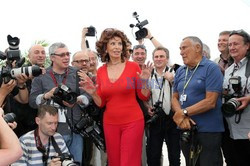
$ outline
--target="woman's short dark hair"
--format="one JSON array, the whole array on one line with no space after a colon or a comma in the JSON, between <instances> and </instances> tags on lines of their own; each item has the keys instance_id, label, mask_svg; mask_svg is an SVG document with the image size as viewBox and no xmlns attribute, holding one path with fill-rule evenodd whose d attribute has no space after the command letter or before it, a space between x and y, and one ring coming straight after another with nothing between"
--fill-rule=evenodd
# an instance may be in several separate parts
<instances>
[{"instance_id":1,"label":"woman's short dark hair","mask_svg":"<svg viewBox=\"0 0 250 166\"><path fill-rule=\"evenodd\" d=\"M122 42L122 46L123 46L122 50L121 59L123 63L128 56L129 56L128 53L127 48L127 44L129 41L126 35L121 31L117 29L112 28L108 28L103 31L99 40L99 41L96 42L96 49L100 57L102 62L109 62L110 60L108 53L106 52L107 48L107 44L109 40L115 38L113 37L117 37L121 38Z\"/></svg>"}]
</instances>

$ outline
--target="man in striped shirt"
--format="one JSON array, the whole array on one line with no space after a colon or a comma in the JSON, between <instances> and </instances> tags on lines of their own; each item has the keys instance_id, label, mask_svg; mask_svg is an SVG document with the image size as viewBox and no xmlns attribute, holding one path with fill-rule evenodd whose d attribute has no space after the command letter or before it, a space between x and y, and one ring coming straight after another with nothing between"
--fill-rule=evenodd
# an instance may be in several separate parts
<instances>
[{"instance_id":1,"label":"man in striped shirt","mask_svg":"<svg viewBox=\"0 0 250 166\"><path fill-rule=\"evenodd\" d=\"M19 139L23 150L23 155L19 160L12 164L12 166L56 166L61 164L60 158L55 158L51 159L51 157L57 156L58 152L56 151L54 146L56 142L61 152L69 154L68 148L67 148L62 136L58 133L56 131L58 123L58 111L55 107L48 105L43 105L38 108L38 112L37 116L35 120L38 126L38 128L25 134ZM53 144L53 139L55 140Z\"/></svg>"}]
</instances>

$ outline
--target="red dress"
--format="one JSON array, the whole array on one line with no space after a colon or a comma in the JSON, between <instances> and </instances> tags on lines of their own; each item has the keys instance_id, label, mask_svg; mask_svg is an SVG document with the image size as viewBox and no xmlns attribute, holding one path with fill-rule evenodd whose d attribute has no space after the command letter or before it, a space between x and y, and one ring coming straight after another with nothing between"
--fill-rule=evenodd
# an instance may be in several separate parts
<instances>
[{"instance_id":1,"label":"red dress","mask_svg":"<svg viewBox=\"0 0 250 166\"><path fill-rule=\"evenodd\" d=\"M141 92L141 86L137 72L141 72L138 64L134 62L126 61L124 70L120 76L116 81L112 83L108 78L107 65L105 64L98 69L97 75L98 93L102 100L101 106L106 106L104 114L104 123L109 124L123 124L143 119L143 114L138 103L136 99L136 92L141 100L147 100L149 96L144 96Z\"/></svg>"}]
</instances>

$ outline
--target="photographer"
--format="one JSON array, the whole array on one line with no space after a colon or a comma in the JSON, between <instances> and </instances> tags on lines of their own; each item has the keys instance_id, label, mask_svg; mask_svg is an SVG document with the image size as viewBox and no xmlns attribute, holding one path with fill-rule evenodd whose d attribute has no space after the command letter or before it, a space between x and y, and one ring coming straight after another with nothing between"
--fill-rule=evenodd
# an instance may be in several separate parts
<instances>
[{"instance_id":1,"label":"photographer","mask_svg":"<svg viewBox=\"0 0 250 166\"><path fill-rule=\"evenodd\" d=\"M250 164L250 158L249 160L250 153L250 144L248 136L250 129L250 108L249 103L250 97L250 83L249 79L250 65L250 38L248 33L243 30L236 31L232 31L229 36L229 40L228 44L229 48L229 52L234 61L232 65L226 69L223 87L227 93L224 95L225 99L229 98L223 105L223 112L226 118L230 132L230 136L233 140L231 147L232 147L233 159L237 165L245 166ZM232 105L231 110L227 107ZM226 113L233 113L230 115L224 113Z\"/></svg>"},{"instance_id":2,"label":"photographer","mask_svg":"<svg viewBox=\"0 0 250 166\"><path fill-rule=\"evenodd\" d=\"M193 36L188 36L183 39L180 45L180 53L183 59L184 65L177 70L174 81L174 91L172 101L172 107L175 113L173 118L175 122L180 129L184 130L181 135L181 148L186 160L186 164L194 166L196 165L207 166L222 166L223 164L222 156L220 147L221 143L222 133L224 131L223 120L221 110L221 97L220 97L222 90L223 76L218 65L202 56L203 45L201 40L197 37Z\"/></svg>"},{"instance_id":3,"label":"photographer","mask_svg":"<svg viewBox=\"0 0 250 166\"><path fill-rule=\"evenodd\" d=\"M16 118L18 125L16 129L15 128L15 132L19 138L21 136L29 131L33 130L38 127L37 126L35 122L35 118L37 114L37 109L34 109L29 106L29 103L22 103L18 101L12 100L11 103L11 110L16 114L17 118ZM33 45L29 48L28 55L29 60L27 65L23 65L23 67L28 67L36 65L43 69L45 61L46 55L44 47L38 44L34 44L36 45ZM30 94L31 86L31 85L33 77L30 78L32 79L27 80L26 84L25 84L28 91Z\"/></svg>"},{"instance_id":4,"label":"photographer","mask_svg":"<svg viewBox=\"0 0 250 166\"><path fill-rule=\"evenodd\" d=\"M172 84L174 77L172 69L168 66L169 56L169 52L167 48L161 47L156 47L153 52L153 60L155 68L152 73L150 82L152 86L151 89L151 97L149 103L150 105L148 109L148 113L151 118L147 122L149 129L149 134L147 140L147 147L146 145L147 153L147 160L148 166L160 166L161 164L162 146L165 139L168 151L168 156L169 162L171 166L180 166L180 156L179 131L176 126L172 118L173 114L171 108Z\"/></svg>"},{"instance_id":5,"label":"photographer","mask_svg":"<svg viewBox=\"0 0 250 166\"><path fill-rule=\"evenodd\" d=\"M1 146L0 153L0 165L8 165L14 162L22 156L22 150L19 142L18 139L14 133L10 128L5 121L3 117L3 110L4 109L0 108L0 148Z\"/></svg>"},{"instance_id":6,"label":"photographer","mask_svg":"<svg viewBox=\"0 0 250 166\"><path fill-rule=\"evenodd\" d=\"M36 118L36 122L38 126L38 128L27 133L20 138L21 145L23 150L23 156L19 160L12 164L12 166L29 165L33 165L40 166L38 165L48 166L46 165L53 166L61 166L62 161L56 156L64 154L69 154L68 149L65 142L60 134L55 132L57 128L58 122L58 110L54 107L47 105L43 105L38 108L38 113ZM56 157L52 159L52 157Z\"/></svg>"},{"instance_id":7,"label":"photographer","mask_svg":"<svg viewBox=\"0 0 250 166\"><path fill-rule=\"evenodd\" d=\"M78 89L78 83L76 74L77 70L73 67L69 66L70 60L70 53L66 45L62 43L53 43L49 48L50 58L52 62L52 66L46 69L46 73L37 77L33 79L31 91L29 101L31 107L35 108L39 105L44 104L50 104L58 107L59 111L59 118L58 131L63 137L70 151L73 156L75 161L80 162L82 161L82 153L83 141L82 137L78 134L74 133L72 126L77 122L78 122L81 116L81 110L78 104L83 104L83 100L84 96L77 96L77 102L73 101L65 101L67 96L63 95L69 93L68 90L74 92L80 92L80 95L84 93ZM61 100L59 105L55 99ZM71 97L70 92L70 100Z\"/></svg>"}]
</instances>

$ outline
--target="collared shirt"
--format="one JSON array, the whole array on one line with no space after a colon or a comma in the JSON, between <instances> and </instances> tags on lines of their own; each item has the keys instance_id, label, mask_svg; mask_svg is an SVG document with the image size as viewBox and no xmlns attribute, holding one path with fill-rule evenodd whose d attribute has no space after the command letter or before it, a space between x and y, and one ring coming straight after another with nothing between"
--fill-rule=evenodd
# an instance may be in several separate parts
<instances>
[{"instance_id":1,"label":"collared shirt","mask_svg":"<svg viewBox=\"0 0 250 166\"><path fill-rule=\"evenodd\" d=\"M165 72L161 75L157 73L156 69L154 69L154 72L150 80L151 89L152 98L151 97L149 103L151 106L152 104L152 99L153 97L153 105L159 100L161 101L163 102L163 108L163 109L167 116L169 114L171 107L171 94L172 92L170 88L171 88L169 81L165 79L164 84L162 84L164 79L163 80ZM163 96L163 101L162 101L162 98ZM165 71L165 70L166 69L162 70Z\"/></svg>"},{"instance_id":2,"label":"collared shirt","mask_svg":"<svg viewBox=\"0 0 250 166\"><path fill-rule=\"evenodd\" d=\"M245 56L238 64L235 63L230 66L225 72L224 82L223 84L223 88L226 89L229 87L229 94L231 94L235 93L233 90L231 85L229 85L229 79L233 76L240 76L241 78L242 94L243 92L245 96L250 95L249 93L250 91L250 79L245 76L247 61L248 60ZM231 138L236 139L248 139L247 133L248 134L250 130L250 105L248 105L244 110L241 115L241 119L239 123L235 123L235 115L231 117L226 118L227 120ZM248 78L248 82L247 80ZM247 82L247 86L246 84Z\"/></svg>"},{"instance_id":3,"label":"collared shirt","mask_svg":"<svg viewBox=\"0 0 250 166\"><path fill-rule=\"evenodd\" d=\"M23 154L21 158L19 160L12 164L12 166L44 166L44 164L42 158L43 154L38 150L36 146L34 134L34 130L33 130L20 137L20 141L23 152ZM68 149L62 137L59 133L56 133L52 136L54 136L55 141L60 149L62 153L69 153ZM51 157L56 156L56 152L52 144L50 144L50 149L48 159L48 163L50 163L51 159ZM44 146L47 150L48 147L48 144Z\"/></svg>"},{"instance_id":4,"label":"collared shirt","mask_svg":"<svg viewBox=\"0 0 250 166\"><path fill-rule=\"evenodd\" d=\"M220 70L218 65L204 57L203 56L202 60L197 68L185 90L186 99L181 106L182 108L186 108L195 104L206 98L206 92L217 92L219 95L217 99L215 108L200 114L194 115L190 117L196 122L199 132L224 132L223 120L221 110L221 96L223 80L223 76ZM181 96L183 92L185 82L185 78L187 66L185 65L177 70L174 81L174 92L177 92ZM187 74L187 79L189 79L195 69L191 69Z\"/></svg>"},{"instance_id":5,"label":"collared shirt","mask_svg":"<svg viewBox=\"0 0 250 166\"><path fill-rule=\"evenodd\" d=\"M34 78L32 82L32 86L29 99L29 103L31 107L36 108L38 107L38 104L42 103L42 97L44 93L48 92L53 88L56 86L53 79L50 74L50 72L52 69L52 67L50 67L46 69L46 73L37 77ZM77 69L70 66L68 68L68 72L65 83L67 87L68 87L74 92L76 92L78 87L77 88L76 77L76 71ZM74 107L70 108L67 107L67 115L69 118L69 120L72 120L71 116L73 113L73 122L76 123L81 118L82 112L77 103ZM67 135L71 133L69 127L67 123L59 123L58 126L58 132L63 135ZM60 74L53 73L58 84L60 84L63 82L66 73ZM51 100L48 100L48 103L52 105L61 109L58 105ZM89 97L90 101L91 100L88 94L82 91L79 93Z\"/></svg>"}]
</instances>

